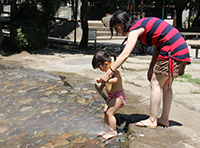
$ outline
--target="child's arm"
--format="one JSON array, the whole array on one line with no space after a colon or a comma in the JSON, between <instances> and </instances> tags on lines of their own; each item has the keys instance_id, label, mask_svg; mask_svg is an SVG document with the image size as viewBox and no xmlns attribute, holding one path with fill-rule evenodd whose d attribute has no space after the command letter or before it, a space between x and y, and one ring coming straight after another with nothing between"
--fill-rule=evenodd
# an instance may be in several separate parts
<instances>
[{"instance_id":1,"label":"child's arm","mask_svg":"<svg viewBox=\"0 0 200 148\"><path fill-rule=\"evenodd\" d=\"M100 86L100 90L102 91L105 86L105 83L102 83ZM100 83L100 79L98 77L96 80L97 83Z\"/></svg>"},{"instance_id":2,"label":"child's arm","mask_svg":"<svg viewBox=\"0 0 200 148\"><path fill-rule=\"evenodd\" d=\"M117 69L114 74L112 76L107 82L108 83L113 84L117 82L118 80L119 75L119 71Z\"/></svg>"}]
</instances>

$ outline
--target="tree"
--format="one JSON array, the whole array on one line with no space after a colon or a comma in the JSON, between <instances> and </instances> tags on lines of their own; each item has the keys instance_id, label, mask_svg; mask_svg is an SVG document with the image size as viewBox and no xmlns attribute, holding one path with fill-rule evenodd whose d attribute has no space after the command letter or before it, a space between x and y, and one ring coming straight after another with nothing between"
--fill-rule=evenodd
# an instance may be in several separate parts
<instances>
[{"instance_id":1,"label":"tree","mask_svg":"<svg viewBox=\"0 0 200 148\"><path fill-rule=\"evenodd\" d=\"M16 10L17 9L16 2L18 0L12 0L11 7L11 15L10 20L11 18L10 27L11 32L9 33L11 33L10 36L12 36L12 32L13 24L15 20L15 16Z\"/></svg>"},{"instance_id":2,"label":"tree","mask_svg":"<svg viewBox=\"0 0 200 148\"><path fill-rule=\"evenodd\" d=\"M156 0L155 3L155 9L154 9L156 17L155 15L155 17L163 18L162 17L162 10L163 4L163 0Z\"/></svg>"},{"instance_id":3,"label":"tree","mask_svg":"<svg viewBox=\"0 0 200 148\"><path fill-rule=\"evenodd\" d=\"M107 14L111 14L115 11L120 9L122 10L126 10L127 4L127 0L88 0L93 8L93 9L92 13L93 11L95 15L96 13L95 19L101 19L103 17ZM132 4L132 0L130 0L131 2Z\"/></svg>"},{"instance_id":4,"label":"tree","mask_svg":"<svg viewBox=\"0 0 200 148\"><path fill-rule=\"evenodd\" d=\"M176 15L176 21L177 27L183 28L182 27L182 14L183 10L187 7L187 4L191 1L189 0L173 0L169 1L169 4L176 6L175 7L177 17Z\"/></svg>"},{"instance_id":5,"label":"tree","mask_svg":"<svg viewBox=\"0 0 200 148\"><path fill-rule=\"evenodd\" d=\"M82 0L81 13L81 22L83 34L82 33L82 38L80 44L80 46L78 47L82 48L86 48L88 45L88 21L87 23L88 19L88 0Z\"/></svg>"},{"instance_id":6,"label":"tree","mask_svg":"<svg viewBox=\"0 0 200 148\"><path fill-rule=\"evenodd\" d=\"M113 0L89 0L92 4L96 6L97 10L97 14L101 19L107 13L112 13L116 10L122 8L122 7L127 8L125 7L124 7L126 2L123 0L117 0L119 1ZM86 48L88 45L88 13L88 0L80 0L82 1L81 12L81 22L83 34L82 33L82 37L79 48Z\"/></svg>"},{"instance_id":7,"label":"tree","mask_svg":"<svg viewBox=\"0 0 200 148\"><path fill-rule=\"evenodd\" d=\"M11 3L11 29L10 27L11 33L11 46L13 46L17 51L26 50L34 50L44 45L46 37L47 37L48 33L48 21L53 18L54 15L59 8L61 4L61 0L47 0L49 1L43 0L24 0L17 8L16 5L17 0L12 0ZM41 9L37 7L37 3L38 5L39 3L42 8Z\"/></svg>"},{"instance_id":8,"label":"tree","mask_svg":"<svg viewBox=\"0 0 200 148\"><path fill-rule=\"evenodd\" d=\"M200 9L199 11L200 7L200 0L195 0L196 4L195 2L196 6L195 4L195 8L198 12L197 15L194 20L192 26L192 27L196 27L197 25L197 23L200 18Z\"/></svg>"}]
</instances>

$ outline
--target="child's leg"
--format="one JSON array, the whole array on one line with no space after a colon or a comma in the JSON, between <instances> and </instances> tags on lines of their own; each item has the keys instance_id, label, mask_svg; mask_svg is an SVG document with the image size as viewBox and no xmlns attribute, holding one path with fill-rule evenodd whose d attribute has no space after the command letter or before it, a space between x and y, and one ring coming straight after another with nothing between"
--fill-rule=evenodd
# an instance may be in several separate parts
<instances>
[{"instance_id":1,"label":"child's leg","mask_svg":"<svg viewBox=\"0 0 200 148\"><path fill-rule=\"evenodd\" d=\"M114 116L115 112L121 107L122 103L123 103L121 99L117 98L115 98L111 99L108 103L108 108L106 113L105 114L105 118L106 118L108 122L108 126L109 126L113 129L111 130L107 133L104 135L103 136L104 139L107 139L117 136L116 127L116 120Z\"/></svg>"},{"instance_id":2,"label":"child's leg","mask_svg":"<svg viewBox=\"0 0 200 148\"><path fill-rule=\"evenodd\" d=\"M160 124L164 126L168 126L169 124L169 115L172 101L173 93L172 88L170 83L169 88L168 90L168 81L166 81L163 86L163 108L161 117L159 118L157 122L159 123L157 124ZM169 81L172 82L172 81L173 80Z\"/></svg>"},{"instance_id":3,"label":"child's leg","mask_svg":"<svg viewBox=\"0 0 200 148\"><path fill-rule=\"evenodd\" d=\"M122 100L118 98L114 98L110 100L108 104L108 108L105 115L106 115L106 117L108 121L108 125L115 131L116 131L116 120L114 116L115 112L120 108L122 104Z\"/></svg>"},{"instance_id":4,"label":"child's leg","mask_svg":"<svg viewBox=\"0 0 200 148\"><path fill-rule=\"evenodd\" d=\"M108 104L106 103L104 107L104 123L108 125L108 118L106 117L106 113L108 109Z\"/></svg>"},{"instance_id":5,"label":"child's leg","mask_svg":"<svg viewBox=\"0 0 200 148\"><path fill-rule=\"evenodd\" d=\"M108 118L107 120L106 114L108 107L107 102L104 107L104 123L108 125ZM106 133L105 129L103 132L102 130L99 134L98 132L97 135L101 136Z\"/></svg>"}]
</instances>

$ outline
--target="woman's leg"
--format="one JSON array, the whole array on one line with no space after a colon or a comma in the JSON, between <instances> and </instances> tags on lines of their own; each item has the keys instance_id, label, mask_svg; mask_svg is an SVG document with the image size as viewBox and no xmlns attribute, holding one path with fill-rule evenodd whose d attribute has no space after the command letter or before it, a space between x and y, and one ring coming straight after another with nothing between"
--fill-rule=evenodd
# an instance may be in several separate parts
<instances>
[{"instance_id":1,"label":"woman's leg","mask_svg":"<svg viewBox=\"0 0 200 148\"><path fill-rule=\"evenodd\" d=\"M151 80L151 87L152 91L151 89L150 105L150 116L147 120L141 121L135 124L138 126L146 127L150 127L154 128L157 127L157 120L158 112L161 100L161 92L162 94L161 88L164 83L167 79L167 77L157 75L153 73Z\"/></svg>"},{"instance_id":2,"label":"woman's leg","mask_svg":"<svg viewBox=\"0 0 200 148\"><path fill-rule=\"evenodd\" d=\"M172 100L173 96L173 93L172 88L170 83L169 88L168 87L168 83L167 79L163 86L162 89L163 87L163 108L161 117L159 118L157 122L159 123L157 124L160 124L164 126L168 126L169 124L169 115L171 107ZM169 81L172 82L172 80Z\"/></svg>"}]
</instances>

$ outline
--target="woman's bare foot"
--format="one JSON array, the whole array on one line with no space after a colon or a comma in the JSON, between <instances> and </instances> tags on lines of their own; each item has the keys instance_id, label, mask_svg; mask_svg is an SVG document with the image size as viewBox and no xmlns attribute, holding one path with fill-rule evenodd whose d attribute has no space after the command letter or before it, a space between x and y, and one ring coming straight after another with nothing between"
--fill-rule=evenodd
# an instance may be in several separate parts
<instances>
[{"instance_id":1,"label":"woman's bare foot","mask_svg":"<svg viewBox=\"0 0 200 148\"><path fill-rule=\"evenodd\" d=\"M137 126L142 127L147 127L155 129L157 126L157 124L153 122L149 119L145 120L143 120L141 121L136 123Z\"/></svg>"},{"instance_id":2,"label":"woman's bare foot","mask_svg":"<svg viewBox=\"0 0 200 148\"><path fill-rule=\"evenodd\" d=\"M115 131L111 132L109 132L102 136L104 139L108 140L109 139L117 136L117 132Z\"/></svg>"},{"instance_id":3,"label":"woman's bare foot","mask_svg":"<svg viewBox=\"0 0 200 148\"><path fill-rule=\"evenodd\" d=\"M169 120L165 121L161 118L158 118L157 120L157 124L162 126L167 127L169 126L169 121L167 121Z\"/></svg>"}]
</instances>

